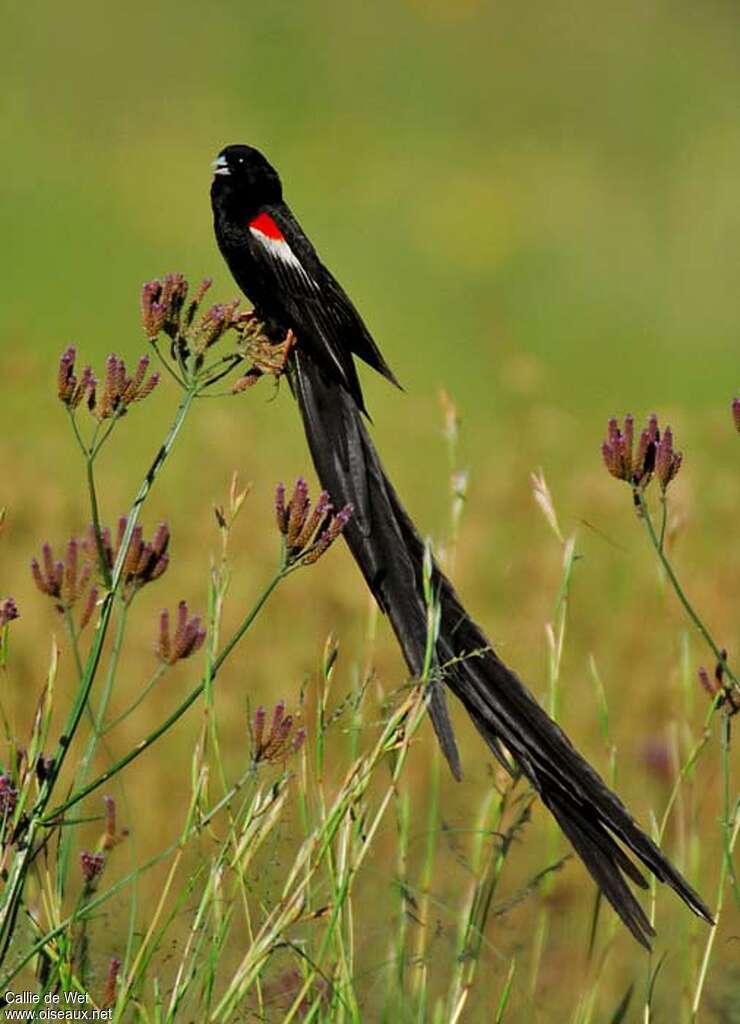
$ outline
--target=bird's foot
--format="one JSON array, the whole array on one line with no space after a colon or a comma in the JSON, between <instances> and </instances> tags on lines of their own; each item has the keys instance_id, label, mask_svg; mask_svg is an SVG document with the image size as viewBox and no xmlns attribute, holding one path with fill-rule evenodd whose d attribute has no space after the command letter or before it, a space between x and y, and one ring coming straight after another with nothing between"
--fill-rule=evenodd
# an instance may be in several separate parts
<instances>
[{"instance_id":1,"label":"bird's foot","mask_svg":"<svg viewBox=\"0 0 740 1024\"><path fill-rule=\"evenodd\" d=\"M279 379L286 371L290 354L297 340L293 330L288 330L282 341L277 343L271 340L264 327L253 312L245 316L240 346L246 359L250 360L252 364L247 373L237 380L233 387L235 393L243 391L254 385L263 376L267 375Z\"/></svg>"}]
</instances>

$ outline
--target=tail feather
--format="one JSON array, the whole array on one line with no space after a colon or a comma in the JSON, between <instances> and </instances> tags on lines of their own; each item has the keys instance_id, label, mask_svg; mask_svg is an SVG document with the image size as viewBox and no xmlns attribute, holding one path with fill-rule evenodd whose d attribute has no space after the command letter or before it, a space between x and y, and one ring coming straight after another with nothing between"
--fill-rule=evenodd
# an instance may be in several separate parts
<instances>
[{"instance_id":1,"label":"tail feather","mask_svg":"<svg viewBox=\"0 0 740 1024\"><path fill-rule=\"evenodd\" d=\"M500 660L460 602L450 582L435 565L433 580L442 613L435 654L446 686L458 697L495 756L509 769L508 752L555 817L595 881L637 940L647 947L653 930L623 876L644 888L647 882L616 840L624 844L659 880L667 882L695 913L712 923L711 913L703 901L634 820L625 807L541 707L518 677ZM411 672L417 676L423 668L427 642L427 618L423 595L424 544L386 476L354 399L340 385L325 377L308 353L295 349L292 381L318 477L336 504L351 503L356 510L344 533L350 549L372 592L391 622ZM429 705L433 726L456 779L461 777L460 761L447 709L444 686L432 686Z\"/></svg>"}]
</instances>

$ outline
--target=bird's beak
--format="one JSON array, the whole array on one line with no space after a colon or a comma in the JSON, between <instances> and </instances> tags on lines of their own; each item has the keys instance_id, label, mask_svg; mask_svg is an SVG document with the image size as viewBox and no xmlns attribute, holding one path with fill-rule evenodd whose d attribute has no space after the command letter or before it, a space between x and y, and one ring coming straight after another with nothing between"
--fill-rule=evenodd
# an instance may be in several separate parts
<instances>
[{"instance_id":1,"label":"bird's beak","mask_svg":"<svg viewBox=\"0 0 740 1024\"><path fill-rule=\"evenodd\" d=\"M226 158L222 153L211 165L215 175L226 176L230 175L230 172Z\"/></svg>"}]
</instances>

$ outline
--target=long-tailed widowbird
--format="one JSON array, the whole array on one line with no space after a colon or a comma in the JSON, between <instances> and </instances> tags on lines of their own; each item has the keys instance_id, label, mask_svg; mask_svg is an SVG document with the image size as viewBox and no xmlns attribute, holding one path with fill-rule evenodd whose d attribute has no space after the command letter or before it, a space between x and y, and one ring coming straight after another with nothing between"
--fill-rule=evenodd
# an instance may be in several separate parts
<instances>
[{"instance_id":1,"label":"long-tailed widowbird","mask_svg":"<svg viewBox=\"0 0 740 1024\"><path fill-rule=\"evenodd\" d=\"M285 201L279 175L260 152L246 145L227 146L215 160L211 194L217 243L239 287L245 292L269 335L281 341L291 329L298 340L290 354L289 377L300 411L318 477L337 508L350 503L355 511L343 535L378 604L390 620L411 673L420 675L425 659L428 624L423 588L424 544L385 473L363 419L365 407L353 356L358 356L395 384L395 378L350 299L322 262ZM645 889L648 883L623 848L627 849L660 880L668 883L698 916L713 922L706 905L542 708L514 672L502 662L461 603L449 581L435 565L432 576L441 615L435 653L437 665L444 667L443 683L430 686L429 709L434 728L455 777L461 778L460 761L446 705L445 686L460 700L494 755L509 769L508 752L554 816L599 887L636 939L647 948L654 929L626 882L626 878Z\"/></svg>"}]
</instances>

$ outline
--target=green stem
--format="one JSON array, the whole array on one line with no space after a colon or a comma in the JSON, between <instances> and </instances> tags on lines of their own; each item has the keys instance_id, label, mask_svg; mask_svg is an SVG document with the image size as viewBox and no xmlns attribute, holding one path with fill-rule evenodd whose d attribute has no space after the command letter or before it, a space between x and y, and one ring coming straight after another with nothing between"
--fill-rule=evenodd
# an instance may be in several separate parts
<instances>
[{"instance_id":1,"label":"green stem","mask_svg":"<svg viewBox=\"0 0 740 1024\"><path fill-rule=\"evenodd\" d=\"M212 674L214 676L244 634L248 630L266 602L281 581L289 572L282 566L275 574L248 615L247 615L231 638L224 647L213 663Z\"/></svg>"},{"instance_id":2,"label":"green stem","mask_svg":"<svg viewBox=\"0 0 740 1024\"><path fill-rule=\"evenodd\" d=\"M661 497L662 507L661 525L660 529L659 544L659 551L663 553L667 521L667 502L664 493Z\"/></svg>"},{"instance_id":3,"label":"green stem","mask_svg":"<svg viewBox=\"0 0 740 1024\"><path fill-rule=\"evenodd\" d=\"M715 924L709 931L691 1008L691 1021L695 1021L698 1015L713 948L719 928L719 923L724 901L724 891L728 870L728 865L731 861L734 848L740 829L740 815L736 809L734 822L727 822L727 838L725 846L725 854L722 859L714 916Z\"/></svg>"},{"instance_id":4,"label":"green stem","mask_svg":"<svg viewBox=\"0 0 740 1024\"><path fill-rule=\"evenodd\" d=\"M730 790L731 715L731 713L726 710L722 716L721 743L721 760L723 784L723 812L722 830L724 842L724 850L726 866L736 903L740 906L740 893L738 887L738 881L732 857L731 837L735 818L740 814L740 803L736 802L734 806L731 805Z\"/></svg>"},{"instance_id":5,"label":"green stem","mask_svg":"<svg viewBox=\"0 0 740 1024\"><path fill-rule=\"evenodd\" d=\"M43 825L53 824L71 807L108 781L150 747L179 720L203 692L209 677L205 676L178 707L150 734L108 769L83 788L72 794L68 800L56 807L41 819ZM269 597L286 574L286 569L280 568L261 595L258 600L214 662L210 671L210 678L214 677L238 642L251 625Z\"/></svg>"},{"instance_id":6,"label":"green stem","mask_svg":"<svg viewBox=\"0 0 740 1024\"><path fill-rule=\"evenodd\" d=\"M84 672L78 639L78 635L75 629L71 609L65 604L63 612L66 630L67 631L75 662L78 684L82 680ZM88 716L92 725L94 725L94 716L89 704L87 706Z\"/></svg>"},{"instance_id":7,"label":"green stem","mask_svg":"<svg viewBox=\"0 0 740 1024\"><path fill-rule=\"evenodd\" d=\"M98 502L94 476L94 455L89 455L86 459L86 474L93 528L98 556L99 567L103 582L107 590L111 588L111 575L103 544Z\"/></svg>"},{"instance_id":8,"label":"green stem","mask_svg":"<svg viewBox=\"0 0 740 1024\"><path fill-rule=\"evenodd\" d=\"M85 460L86 470L86 476L94 531L100 569L106 588L110 588L110 572L103 548L98 504L94 478L93 462L101 445L95 445L100 424L98 423L90 446L86 445L79 430L74 411L68 408L70 421L75 437ZM104 441L107 437L113 424L112 423L103 440Z\"/></svg>"},{"instance_id":9,"label":"green stem","mask_svg":"<svg viewBox=\"0 0 740 1024\"><path fill-rule=\"evenodd\" d=\"M115 426L123 414L123 409L113 415L109 421L103 433L103 435L98 441L98 436L102 421L98 425L95 432L91 446L90 455L93 460L96 458L110 436Z\"/></svg>"},{"instance_id":10,"label":"green stem","mask_svg":"<svg viewBox=\"0 0 740 1024\"><path fill-rule=\"evenodd\" d=\"M119 610L118 619L97 715L92 715L92 730L85 750L75 775L75 782L78 786L84 784L98 743L103 734L102 727L108 702L113 688L124 637L128 606L122 601ZM74 830L66 829L60 842L59 867L57 874L57 884L60 900L63 896L66 881Z\"/></svg>"},{"instance_id":11,"label":"green stem","mask_svg":"<svg viewBox=\"0 0 740 1024\"><path fill-rule=\"evenodd\" d=\"M642 491L636 488L634 493L648 532L649 537L675 592L685 611L716 657L717 661L722 667L735 686L740 686L740 683L729 665L725 654L718 646L689 601L669 561L664 552L653 523Z\"/></svg>"},{"instance_id":12,"label":"green stem","mask_svg":"<svg viewBox=\"0 0 740 1024\"><path fill-rule=\"evenodd\" d=\"M115 728L122 721L131 715L145 699L162 676L168 666L160 664L157 668L149 681L137 698L122 712L118 715L102 729L100 735L105 736Z\"/></svg>"},{"instance_id":13,"label":"green stem","mask_svg":"<svg viewBox=\"0 0 740 1024\"><path fill-rule=\"evenodd\" d=\"M180 387L184 389L187 386L184 381L176 372L172 367L169 361L164 357L160 351L156 341L152 341L152 347L159 361L168 374L175 380Z\"/></svg>"},{"instance_id":14,"label":"green stem","mask_svg":"<svg viewBox=\"0 0 740 1024\"><path fill-rule=\"evenodd\" d=\"M82 453L86 460L89 456L90 452L81 435L76 421L75 412L68 407L67 409L73 432Z\"/></svg>"},{"instance_id":15,"label":"green stem","mask_svg":"<svg viewBox=\"0 0 740 1024\"><path fill-rule=\"evenodd\" d=\"M133 501L121 545L112 574L110 589L102 602L100 619L72 707L54 753L53 768L43 783L24 840L26 845L14 857L4 886L0 908L0 961L4 958L11 938L28 869L35 852L37 830L49 818L44 813L88 700L101 658L113 605L114 596L120 582L127 550L141 508L159 471L166 460L185 419L196 392L195 384L183 396L168 434L156 455ZM75 432L84 451L84 446L74 423Z\"/></svg>"},{"instance_id":16,"label":"green stem","mask_svg":"<svg viewBox=\"0 0 740 1024\"><path fill-rule=\"evenodd\" d=\"M78 678L79 681L82 678L84 671L79 647L77 634L74 627L74 623L72 617L71 609L65 603L63 613L66 628L72 649Z\"/></svg>"},{"instance_id":17,"label":"green stem","mask_svg":"<svg viewBox=\"0 0 740 1024\"><path fill-rule=\"evenodd\" d=\"M156 455L135 497L127 518L127 523L112 573L111 588L114 593L120 582L128 549L142 506L148 495L159 471L166 460L172 448L196 394L196 389L194 385L186 391L181 401L170 429L162 445Z\"/></svg>"}]
</instances>

